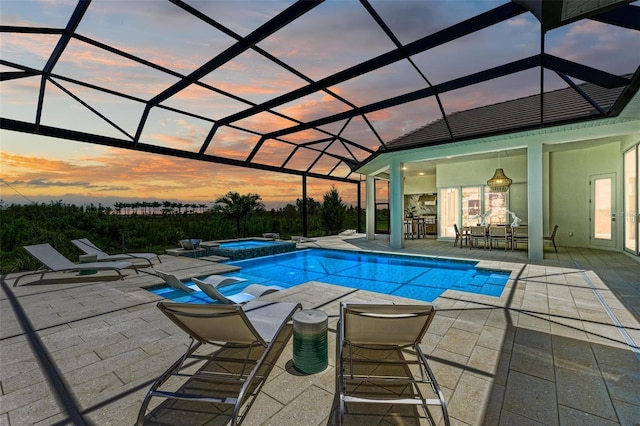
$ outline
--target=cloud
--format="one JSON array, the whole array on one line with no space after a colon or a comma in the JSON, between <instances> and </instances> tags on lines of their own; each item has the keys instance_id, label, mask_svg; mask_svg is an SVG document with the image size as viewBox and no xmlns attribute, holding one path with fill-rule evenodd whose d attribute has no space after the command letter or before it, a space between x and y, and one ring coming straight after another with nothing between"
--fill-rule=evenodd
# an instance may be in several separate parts
<instances>
[{"instance_id":1,"label":"cloud","mask_svg":"<svg viewBox=\"0 0 640 426\"><path fill-rule=\"evenodd\" d=\"M30 198L43 197L55 200L84 198L90 202L107 204L104 199L133 198L139 200L179 200L202 203L209 202L231 190L243 193L257 193L270 203L287 203L301 197L301 178L297 176L229 166L111 148L104 148L93 154L66 160L52 160L40 157L15 154L0 150L0 167L3 171L3 179L19 192ZM318 197L328 190L331 182L323 180L313 180L308 189L310 196ZM14 191L6 185L0 185L0 197L6 201ZM72 142L59 141L63 144Z\"/></svg>"},{"instance_id":2,"label":"cloud","mask_svg":"<svg viewBox=\"0 0 640 426\"><path fill-rule=\"evenodd\" d=\"M635 71L638 65L638 55L630 53L636 51L640 43L640 34L636 31L625 29L591 20L583 20L553 31L548 35L547 50L550 54L582 64L600 69L616 74L631 73Z\"/></svg>"},{"instance_id":3,"label":"cloud","mask_svg":"<svg viewBox=\"0 0 640 426\"><path fill-rule=\"evenodd\" d=\"M530 25L531 25L531 20L526 17L521 16L519 17L513 18L507 21L507 25L511 27L522 28L524 28Z\"/></svg>"},{"instance_id":4,"label":"cloud","mask_svg":"<svg viewBox=\"0 0 640 426\"><path fill-rule=\"evenodd\" d=\"M27 182L19 182L15 181L11 183L16 184L21 183L23 184L33 186L50 188L51 187L63 187L76 186L88 188L92 186L87 182L80 181L76 182L52 181L47 180L43 179L34 179Z\"/></svg>"}]
</instances>

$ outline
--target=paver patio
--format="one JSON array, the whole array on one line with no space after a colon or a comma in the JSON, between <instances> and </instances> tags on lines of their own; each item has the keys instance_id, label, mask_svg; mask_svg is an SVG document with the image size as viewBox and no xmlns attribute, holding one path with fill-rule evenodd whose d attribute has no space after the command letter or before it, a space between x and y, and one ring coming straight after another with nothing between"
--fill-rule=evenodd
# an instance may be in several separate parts
<instances>
[{"instance_id":1,"label":"paver patio","mask_svg":"<svg viewBox=\"0 0 640 426\"><path fill-rule=\"evenodd\" d=\"M528 262L525 251L485 250L453 247L451 243L427 239L407 241L403 252L481 260L479 266L511 270L511 279L500 298L449 290L434 302L439 311L422 344L447 399L453 425L613 424L634 425L640 423L640 275L640 262L624 254L597 250L560 248L558 254L546 249L544 262ZM189 338L155 308L158 297L142 288L161 283L150 268L142 268L139 275L129 274L123 282L108 272L82 278L72 274L51 274L46 282L11 287L16 274L2 277L0 308L0 425L53 424L133 425L142 399L151 382L184 352ZM305 308L320 308L329 314L329 367L319 374L303 375L292 368L292 340L283 346L262 388L243 420L246 425L323 425L335 423L335 330L340 300L409 300L348 288L313 282L269 295L265 299L301 302ZM171 405L154 397L147 416L148 424L228 425L229 417L210 404L179 402ZM394 407L385 412L354 405L349 406L345 424L429 424L416 411ZM163 264L153 267L185 277L225 272L230 268L211 259L162 256ZM391 251L384 236L370 242L359 235L347 237L326 237L297 246L319 246L360 250Z\"/></svg>"}]
</instances>

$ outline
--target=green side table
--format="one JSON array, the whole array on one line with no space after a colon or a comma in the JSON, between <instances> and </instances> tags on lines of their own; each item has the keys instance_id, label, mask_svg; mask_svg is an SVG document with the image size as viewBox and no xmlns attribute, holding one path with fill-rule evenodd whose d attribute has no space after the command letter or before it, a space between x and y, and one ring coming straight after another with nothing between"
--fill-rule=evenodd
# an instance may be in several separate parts
<instances>
[{"instance_id":1,"label":"green side table","mask_svg":"<svg viewBox=\"0 0 640 426\"><path fill-rule=\"evenodd\" d=\"M97 262L97 255L93 254L83 254L85 255L80 255L79 258L80 263L88 263ZM88 275L97 274L98 270L83 270L79 272L79 275Z\"/></svg>"},{"instance_id":2,"label":"green side table","mask_svg":"<svg viewBox=\"0 0 640 426\"><path fill-rule=\"evenodd\" d=\"M327 341L328 323L328 315L324 312L320 310L302 310L297 312L293 316L293 365L296 370L303 373L310 374L320 372L327 368L328 364L328 345Z\"/></svg>"}]
</instances>

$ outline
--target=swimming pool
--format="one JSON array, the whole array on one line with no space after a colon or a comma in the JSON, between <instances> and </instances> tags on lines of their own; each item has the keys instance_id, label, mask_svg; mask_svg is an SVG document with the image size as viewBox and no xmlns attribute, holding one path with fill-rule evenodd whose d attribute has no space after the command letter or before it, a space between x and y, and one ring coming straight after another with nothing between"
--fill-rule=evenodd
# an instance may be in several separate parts
<instances>
[{"instance_id":1,"label":"swimming pool","mask_svg":"<svg viewBox=\"0 0 640 426\"><path fill-rule=\"evenodd\" d=\"M245 282L221 288L224 294L232 294L238 292L249 284L256 283L267 285L277 285L288 288L310 281L315 281L431 302L448 289L451 289L492 296L500 296L509 278L510 272L482 270L475 267L476 262L414 256L374 253L366 253L313 248L295 252L265 257L225 262L242 268L239 272L228 274L246 279ZM184 298L179 300L154 291L154 293L177 301L197 303L211 303L210 299L201 293L196 293L186 297L184 293L168 290L168 293L181 293L175 296Z\"/></svg>"}]
</instances>

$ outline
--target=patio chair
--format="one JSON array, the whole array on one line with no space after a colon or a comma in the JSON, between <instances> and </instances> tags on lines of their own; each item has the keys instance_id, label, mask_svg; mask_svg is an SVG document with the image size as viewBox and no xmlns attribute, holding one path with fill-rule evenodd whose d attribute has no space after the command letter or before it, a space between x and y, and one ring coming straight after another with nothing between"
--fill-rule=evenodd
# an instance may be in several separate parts
<instances>
[{"instance_id":1,"label":"patio chair","mask_svg":"<svg viewBox=\"0 0 640 426\"><path fill-rule=\"evenodd\" d=\"M155 272L159 277L163 279L165 283L176 290L180 290L186 293L192 293L196 291L196 290L187 286L179 279L175 275L161 271L156 270Z\"/></svg>"},{"instance_id":2,"label":"patio chair","mask_svg":"<svg viewBox=\"0 0 640 426\"><path fill-rule=\"evenodd\" d=\"M89 271L112 270L118 273L120 279L124 279L121 269L134 269L137 275L138 269L130 262L93 262L76 264L64 256L49 244L38 244L36 245L23 246L26 251L44 265L36 271L26 273L17 277L13 285L14 287L18 284L19 280L26 276L40 274L40 280L46 273L55 272L72 272Z\"/></svg>"},{"instance_id":3,"label":"patio chair","mask_svg":"<svg viewBox=\"0 0 640 426\"><path fill-rule=\"evenodd\" d=\"M422 406L428 419L434 424L438 423L430 413L429 406L439 406L446 426L450 424L445 400L420 344L435 315L435 308L431 305L406 305L341 303L336 347L337 353L337 391L339 395L339 424L344 423L345 403L359 403L390 404ZM418 365L421 373L417 378L411 365ZM429 392L428 396L423 395L424 391Z\"/></svg>"},{"instance_id":4,"label":"patio chair","mask_svg":"<svg viewBox=\"0 0 640 426\"><path fill-rule=\"evenodd\" d=\"M110 255L106 253L99 248L88 239L84 238L82 239L77 239L70 241L84 253L91 255L96 255L98 261L109 261L128 260L143 259L151 266L152 264L151 259L156 258L160 264L162 262L158 255L154 253L126 253Z\"/></svg>"},{"instance_id":5,"label":"patio chair","mask_svg":"<svg viewBox=\"0 0 640 426\"><path fill-rule=\"evenodd\" d=\"M175 289L180 290L186 293L192 293L198 291L194 288L188 286L183 283L178 277L173 274L168 273L161 271L155 270L156 274L164 280L166 284ZM240 278L234 277L230 277L219 275L210 275L202 280L202 281L216 285L223 285L232 284L237 282L246 281Z\"/></svg>"},{"instance_id":6,"label":"patio chair","mask_svg":"<svg viewBox=\"0 0 640 426\"><path fill-rule=\"evenodd\" d=\"M518 226L512 228L512 250L515 250L517 248L517 244L524 243L528 244L528 226Z\"/></svg>"},{"instance_id":7,"label":"patio chair","mask_svg":"<svg viewBox=\"0 0 640 426\"><path fill-rule=\"evenodd\" d=\"M497 249L500 243L504 243L504 248L506 251L510 242L509 239L509 234L506 226L494 226L489 226L489 246L491 250L494 247L494 241Z\"/></svg>"},{"instance_id":8,"label":"patio chair","mask_svg":"<svg viewBox=\"0 0 640 426\"><path fill-rule=\"evenodd\" d=\"M245 414L249 406L240 415L240 410L244 403L259 393L274 360L268 358L273 348L285 345L290 335L279 338L295 311L303 307L298 303L280 303L255 301L244 305L186 304L163 301L156 305L164 314L191 338L191 343L183 356L179 359L157 378L144 398L137 419L137 425L143 425L147 407L152 397L158 397L220 404L233 407L231 414L231 424L236 425L239 418ZM187 384L177 391L161 390L162 386L173 376L186 377L191 381L207 381L207 387L194 385L199 393L187 393ZM201 347L208 348L209 344L220 348L212 353L195 352ZM193 360L198 360L206 362L194 372ZM225 353L233 350L234 357ZM251 358L252 352L259 356Z\"/></svg>"},{"instance_id":9,"label":"patio chair","mask_svg":"<svg viewBox=\"0 0 640 426\"><path fill-rule=\"evenodd\" d=\"M481 240L483 243L483 247L486 248L487 238L487 232L485 226L471 226L470 231L469 238L470 242L469 247L478 246L478 242Z\"/></svg>"},{"instance_id":10,"label":"patio chair","mask_svg":"<svg viewBox=\"0 0 640 426\"><path fill-rule=\"evenodd\" d=\"M460 246L462 249L463 241L468 245L469 243L469 232L465 230L461 233L458 228L457 224L453 224L455 232L455 236L454 247L457 246L458 241L460 241Z\"/></svg>"},{"instance_id":11,"label":"patio chair","mask_svg":"<svg viewBox=\"0 0 640 426\"><path fill-rule=\"evenodd\" d=\"M557 254L557 247L555 241L555 237L559 226L556 224L554 227L552 232L550 236L543 236L543 242L545 243L550 241L553 246L555 251Z\"/></svg>"},{"instance_id":12,"label":"patio chair","mask_svg":"<svg viewBox=\"0 0 640 426\"><path fill-rule=\"evenodd\" d=\"M260 296L284 289L283 287L277 286L267 286L259 284L252 284L248 286L241 292L231 295L225 296L219 291L217 287L223 284L217 284L203 280L192 278L197 287L213 300L226 304L242 304L253 300Z\"/></svg>"}]
</instances>

